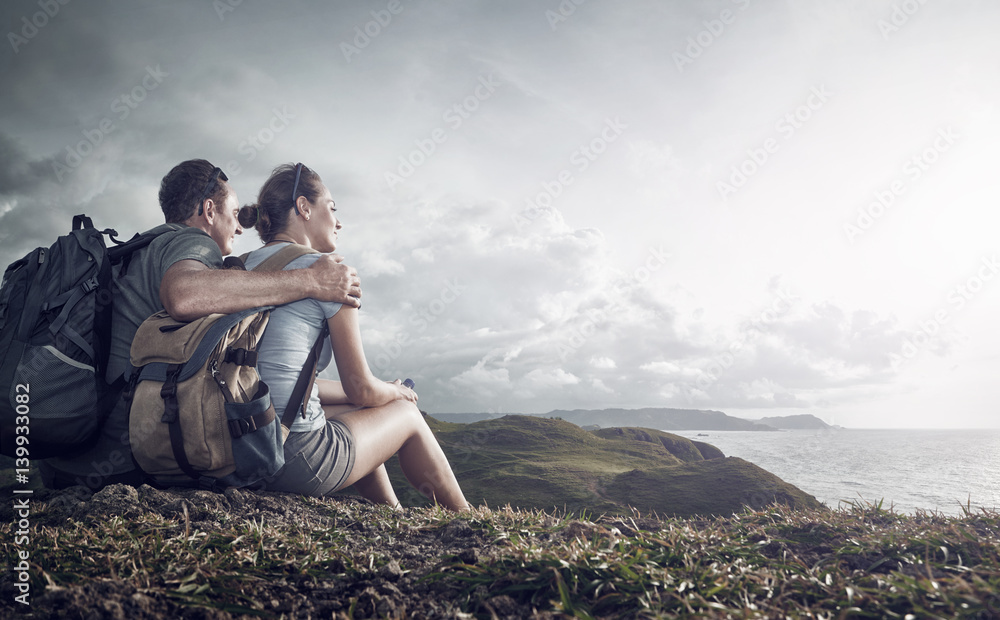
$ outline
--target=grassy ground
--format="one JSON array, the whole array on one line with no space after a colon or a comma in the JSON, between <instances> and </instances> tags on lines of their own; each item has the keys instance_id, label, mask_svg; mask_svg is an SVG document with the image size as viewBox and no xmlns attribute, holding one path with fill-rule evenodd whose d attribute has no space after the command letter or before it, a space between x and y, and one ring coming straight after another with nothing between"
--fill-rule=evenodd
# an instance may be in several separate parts
<instances>
[{"instance_id":1,"label":"grassy ground","mask_svg":"<svg viewBox=\"0 0 1000 620\"><path fill-rule=\"evenodd\" d=\"M1000 515L984 513L955 520L937 515L903 516L872 506L853 506L842 511L818 512L775 505L763 511L747 511L729 518L657 521L625 519L597 525L570 523L562 532L560 545L535 531L500 532L511 544L504 556L487 566L455 566L451 573L470 584L490 584L491 592L505 593L531 604L581 617L658 617L662 616L868 618L998 618L1000 609Z\"/></svg>"},{"instance_id":2,"label":"grassy ground","mask_svg":"<svg viewBox=\"0 0 1000 620\"><path fill-rule=\"evenodd\" d=\"M33 595L29 609L14 602L14 576L8 570L0 580L0 617L28 611L34 618L219 618L242 617L598 618L673 617L746 618L803 617L826 618L999 618L1000 610L1000 514L983 512L953 518L935 514L901 515L876 505L854 505L835 510L795 509L778 504L725 517L660 519L636 512L630 516L570 515L544 511L480 508L459 517L434 508L412 508L401 514L346 498L318 500L270 493L228 492L224 497L191 490L178 494L114 486L86 499L53 494L35 506L30 577ZM13 527L6 514L0 529L0 555L8 567L16 564Z\"/></svg>"},{"instance_id":3,"label":"grassy ground","mask_svg":"<svg viewBox=\"0 0 1000 620\"><path fill-rule=\"evenodd\" d=\"M59 618L527 618L670 618L1000 618L1000 513L967 511L961 518L934 514L901 515L879 505L855 504L832 510L756 466L670 434L646 429L604 429L592 434L564 421L512 417L467 425L441 424L429 418L470 500L481 507L459 517L415 500L397 481L403 503L414 507L398 513L344 496L322 499L231 489L222 494L113 485L92 496L81 487L57 492L39 489L31 496L29 537L22 540L13 501L0 502L0 560L14 568L28 551L27 570L0 572L0 617ZM30 583L30 607L15 602L21 577ZM13 499L10 485L0 490Z\"/></svg>"}]
</instances>

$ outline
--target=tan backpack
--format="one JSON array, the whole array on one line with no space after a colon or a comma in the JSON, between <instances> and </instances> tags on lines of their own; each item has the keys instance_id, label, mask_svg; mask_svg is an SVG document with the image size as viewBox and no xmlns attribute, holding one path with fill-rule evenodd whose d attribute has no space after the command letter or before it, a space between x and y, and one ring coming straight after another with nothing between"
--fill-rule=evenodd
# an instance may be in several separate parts
<instances>
[{"instance_id":1,"label":"tan backpack","mask_svg":"<svg viewBox=\"0 0 1000 620\"><path fill-rule=\"evenodd\" d=\"M187 323L174 320L163 310L144 320L132 341L130 383L125 398L130 398L129 439L136 462L153 482L161 485L199 486L212 489L253 485L276 473L284 465L283 442L314 381L319 352L328 333L324 328L310 353L280 422L276 417L267 386L256 373L257 349L272 307L260 307L230 314L214 314ZM290 244L259 265L254 271L279 271L298 256L316 252L308 247Z\"/></svg>"}]
</instances>

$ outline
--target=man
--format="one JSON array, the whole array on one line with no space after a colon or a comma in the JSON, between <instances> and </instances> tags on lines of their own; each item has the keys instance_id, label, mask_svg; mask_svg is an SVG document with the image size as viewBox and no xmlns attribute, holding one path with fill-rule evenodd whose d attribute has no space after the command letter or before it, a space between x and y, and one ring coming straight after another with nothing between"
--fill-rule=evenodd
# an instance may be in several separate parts
<instances>
[{"instance_id":1,"label":"man","mask_svg":"<svg viewBox=\"0 0 1000 620\"><path fill-rule=\"evenodd\" d=\"M174 167L162 180L158 197L166 223L152 230L164 231L145 248L135 252L119 277L113 305L112 336L107 381L112 382L126 370L131 343L139 326L149 315L164 309L175 319L188 321L213 313L228 313L268 305L281 305L305 298L343 303L353 307L360 306L360 283L356 270L340 263L341 257L326 255L308 269L263 273L223 269L223 257L231 252L235 235L243 233L237 218L239 202L222 170L203 160L188 160ZM133 461L129 446L127 406L120 398L105 424L96 445L85 453L69 458L53 458L42 462L40 468L45 485L57 489L80 484L95 490L112 483L141 484L142 476Z\"/></svg>"}]
</instances>

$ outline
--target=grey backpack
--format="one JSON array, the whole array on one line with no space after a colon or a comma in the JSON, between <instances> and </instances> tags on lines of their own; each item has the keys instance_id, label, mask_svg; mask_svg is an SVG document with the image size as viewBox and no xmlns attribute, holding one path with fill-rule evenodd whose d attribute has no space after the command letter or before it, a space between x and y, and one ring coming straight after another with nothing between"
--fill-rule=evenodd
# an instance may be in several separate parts
<instances>
[{"instance_id":1,"label":"grey backpack","mask_svg":"<svg viewBox=\"0 0 1000 620\"><path fill-rule=\"evenodd\" d=\"M26 460L71 455L91 447L125 384L123 379L108 384L105 379L110 343L112 305L115 279L119 277L133 252L149 244L159 233L144 233L127 242L118 242L116 230L98 230L85 214L74 216L71 233L58 238L51 247L39 247L6 268L0 292L0 395L0 454ZM105 234L115 243L110 249L104 243Z\"/></svg>"}]
</instances>

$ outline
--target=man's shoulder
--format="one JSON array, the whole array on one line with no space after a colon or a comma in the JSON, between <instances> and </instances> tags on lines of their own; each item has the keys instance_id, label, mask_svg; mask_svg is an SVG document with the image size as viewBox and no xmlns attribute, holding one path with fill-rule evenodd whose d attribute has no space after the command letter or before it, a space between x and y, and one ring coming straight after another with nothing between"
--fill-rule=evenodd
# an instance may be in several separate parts
<instances>
[{"instance_id":1,"label":"man's shoulder","mask_svg":"<svg viewBox=\"0 0 1000 620\"><path fill-rule=\"evenodd\" d=\"M143 234L160 234L166 232L191 228L192 227L179 223L162 223L144 232Z\"/></svg>"},{"instance_id":2,"label":"man's shoulder","mask_svg":"<svg viewBox=\"0 0 1000 620\"><path fill-rule=\"evenodd\" d=\"M150 261L164 271L171 265L179 260L193 259L203 263L210 267L221 267L223 258L220 249L208 233L198 228L176 223L165 223L151 229L142 234L157 234L147 247L140 250L139 257L143 262Z\"/></svg>"},{"instance_id":3,"label":"man's shoulder","mask_svg":"<svg viewBox=\"0 0 1000 620\"><path fill-rule=\"evenodd\" d=\"M199 236L203 236L209 239L212 239L206 232L198 228L179 223L165 223L157 226L142 233L143 235L156 234L158 239L190 235Z\"/></svg>"},{"instance_id":4,"label":"man's shoulder","mask_svg":"<svg viewBox=\"0 0 1000 620\"><path fill-rule=\"evenodd\" d=\"M208 233L199 228L173 223L166 223L149 230L145 234L156 234L155 238L149 244L150 249L155 251L175 244L202 246L218 251L218 246Z\"/></svg>"}]
</instances>

